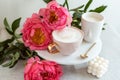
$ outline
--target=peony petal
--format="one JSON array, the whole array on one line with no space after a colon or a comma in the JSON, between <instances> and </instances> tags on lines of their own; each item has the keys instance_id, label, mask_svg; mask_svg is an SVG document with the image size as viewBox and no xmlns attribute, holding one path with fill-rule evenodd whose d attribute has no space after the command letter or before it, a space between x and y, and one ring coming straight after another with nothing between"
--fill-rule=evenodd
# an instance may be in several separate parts
<instances>
[{"instance_id":1,"label":"peony petal","mask_svg":"<svg viewBox=\"0 0 120 80\"><path fill-rule=\"evenodd\" d=\"M25 74L29 72L30 69L32 64L27 64L24 71Z\"/></svg>"},{"instance_id":2,"label":"peony petal","mask_svg":"<svg viewBox=\"0 0 120 80\"><path fill-rule=\"evenodd\" d=\"M45 17L44 16L44 14L46 10L46 8L41 8L39 11L39 16Z\"/></svg>"},{"instance_id":3,"label":"peony petal","mask_svg":"<svg viewBox=\"0 0 120 80\"><path fill-rule=\"evenodd\" d=\"M35 61L40 61L40 58L37 56L35 56L34 60L35 58Z\"/></svg>"},{"instance_id":4,"label":"peony petal","mask_svg":"<svg viewBox=\"0 0 120 80\"><path fill-rule=\"evenodd\" d=\"M34 35L35 31L36 30L32 29L30 35L32 37Z\"/></svg>"},{"instance_id":5,"label":"peony petal","mask_svg":"<svg viewBox=\"0 0 120 80\"><path fill-rule=\"evenodd\" d=\"M35 61L36 60L32 57L33 58L28 59L27 63L30 64L30 63L34 63Z\"/></svg>"},{"instance_id":6,"label":"peony petal","mask_svg":"<svg viewBox=\"0 0 120 80\"><path fill-rule=\"evenodd\" d=\"M56 6L54 7L59 7L58 3L54 0L52 1L47 4L47 8L50 8Z\"/></svg>"}]
</instances>

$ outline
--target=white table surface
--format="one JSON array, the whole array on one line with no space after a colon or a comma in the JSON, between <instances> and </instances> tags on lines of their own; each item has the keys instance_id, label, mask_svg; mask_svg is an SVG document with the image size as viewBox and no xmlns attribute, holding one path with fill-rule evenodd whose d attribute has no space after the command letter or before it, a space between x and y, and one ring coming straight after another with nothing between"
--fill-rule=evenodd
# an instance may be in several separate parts
<instances>
[{"instance_id":1,"label":"white table surface","mask_svg":"<svg viewBox=\"0 0 120 80\"><path fill-rule=\"evenodd\" d=\"M101 37L103 43L103 47L101 52L100 55L101 56L109 60L110 62L108 71L104 74L106 75L102 75L104 76L99 79L100 80L120 80L120 37L114 33L112 29L108 27L107 26L106 30L103 31ZM76 65L72 66L63 66L64 75L62 76L61 80L98 80L97 78L91 75L86 72L87 68L86 66L82 65ZM23 77L24 63L25 62L21 61L13 68L12 69L6 68L4 68L0 66L0 80L24 80Z\"/></svg>"},{"instance_id":2,"label":"white table surface","mask_svg":"<svg viewBox=\"0 0 120 80\"><path fill-rule=\"evenodd\" d=\"M120 26L119 22L117 18L120 18L118 14L114 13L116 12L120 13L120 11L117 11L116 8L110 8L112 7L111 5L108 9L108 12L105 13L107 20L108 25L106 26L106 30L102 31L101 39L102 39L103 46L102 50L100 54L100 56L105 58L109 60L110 62L108 71L99 79L87 73L87 67L83 65L84 66L80 65L66 66L63 66L64 75L61 78L61 80L120 80L120 30L119 26ZM2 68L4 67L0 66L0 80L24 80L23 76L24 66L24 61L19 61L19 62L15 67L11 69L7 68ZM112 3L112 0L104 0L103 3L107 2L114 6L117 5L120 3L117 4L117 1L116 3ZM3 19L3 17L7 16L2 12L5 10L1 9L0 11L2 10L1 14L2 16L0 20L1 22ZM16 16L17 15L9 16L11 15L6 15L10 18L8 19L14 18L12 17L16 18L17 17L13 17ZM2 37L2 36L3 32L1 30L0 32L0 37ZM5 0L0 0L7 4ZM101 0L96 0L98 1L102 3ZM25 19L25 16L28 15L28 14L25 15L23 16ZM31 4L33 1L35 0L31 0ZM23 13L18 14L20 15L24 14ZM36 7L31 7L31 9L34 8ZM25 0L27 2L30 0ZM22 3L24 0L21 0ZM4 6L5 5L0 5L0 6ZM24 10L21 10L22 13ZM6 36L6 34L3 35L4 36ZM29 13L30 16L31 13ZM13 0L15 1L17 0ZM38 4L40 4L39 2ZM28 4L27 6L29 6ZM25 8L27 8L26 6Z\"/></svg>"}]
</instances>

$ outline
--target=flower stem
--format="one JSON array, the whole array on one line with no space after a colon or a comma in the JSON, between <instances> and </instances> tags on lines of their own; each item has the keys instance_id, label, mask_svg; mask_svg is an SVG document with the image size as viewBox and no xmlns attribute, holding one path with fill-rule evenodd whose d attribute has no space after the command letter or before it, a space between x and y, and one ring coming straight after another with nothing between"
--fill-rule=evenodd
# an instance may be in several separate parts
<instances>
[{"instance_id":1,"label":"flower stem","mask_svg":"<svg viewBox=\"0 0 120 80\"><path fill-rule=\"evenodd\" d=\"M26 50L27 55L30 57L33 56Z\"/></svg>"},{"instance_id":2,"label":"flower stem","mask_svg":"<svg viewBox=\"0 0 120 80\"><path fill-rule=\"evenodd\" d=\"M65 7L65 4L69 12L69 5L67 0L65 0L64 4L63 2L63 7Z\"/></svg>"},{"instance_id":3,"label":"flower stem","mask_svg":"<svg viewBox=\"0 0 120 80\"><path fill-rule=\"evenodd\" d=\"M63 6L64 8L66 3L64 1Z\"/></svg>"}]
</instances>

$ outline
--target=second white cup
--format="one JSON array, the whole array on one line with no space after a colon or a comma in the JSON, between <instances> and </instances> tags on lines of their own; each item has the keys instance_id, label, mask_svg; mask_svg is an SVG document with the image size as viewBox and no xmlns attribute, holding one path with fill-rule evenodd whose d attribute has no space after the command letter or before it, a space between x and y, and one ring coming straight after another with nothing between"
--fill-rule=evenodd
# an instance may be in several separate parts
<instances>
[{"instance_id":1,"label":"second white cup","mask_svg":"<svg viewBox=\"0 0 120 80\"><path fill-rule=\"evenodd\" d=\"M100 13L92 12L86 12L88 13L84 13L82 16L81 22L83 33L84 31L84 40L88 42L93 42L97 41L100 36L101 32L104 22L104 18Z\"/></svg>"}]
</instances>

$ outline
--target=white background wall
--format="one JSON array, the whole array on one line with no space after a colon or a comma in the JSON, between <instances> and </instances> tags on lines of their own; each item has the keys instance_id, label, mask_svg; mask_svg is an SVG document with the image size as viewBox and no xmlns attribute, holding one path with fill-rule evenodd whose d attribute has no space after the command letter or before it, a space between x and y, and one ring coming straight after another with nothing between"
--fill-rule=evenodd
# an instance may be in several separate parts
<instances>
[{"instance_id":1,"label":"white background wall","mask_svg":"<svg viewBox=\"0 0 120 80\"><path fill-rule=\"evenodd\" d=\"M22 18L21 27L23 23L27 17L31 16L32 13L37 12L38 12L40 8L45 7L45 3L41 0L0 0L0 28L3 27L3 21L4 17L8 17L6 18L8 19L10 23L15 19L19 17L23 17ZM120 19L119 21L120 15L120 4L119 6L120 1L118 0L94 0L92 6L91 4L91 8L95 8L96 7L105 4L103 5L108 5L108 7L105 12L102 13L104 16L106 20L106 21L111 28L114 28L114 30L120 32L120 30L118 30L118 28L120 25ZM70 8L73 8L78 6L87 2L89 0L68 0L70 5ZM63 3L64 0L56 0L60 3ZM2 34L1 30L0 32L1 32L0 34Z\"/></svg>"}]
</instances>

